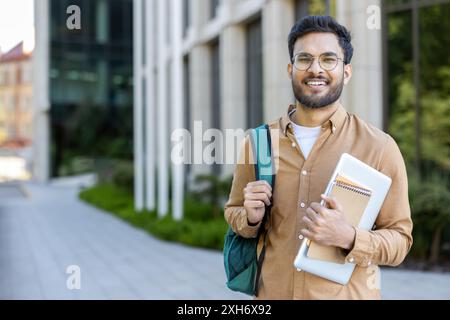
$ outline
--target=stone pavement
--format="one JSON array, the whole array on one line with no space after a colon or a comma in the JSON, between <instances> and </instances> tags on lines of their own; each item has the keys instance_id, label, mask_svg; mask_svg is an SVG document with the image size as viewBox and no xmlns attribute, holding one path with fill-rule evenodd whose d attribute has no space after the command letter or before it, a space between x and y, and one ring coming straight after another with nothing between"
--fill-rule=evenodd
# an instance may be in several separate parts
<instances>
[{"instance_id":1,"label":"stone pavement","mask_svg":"<svg viewBox=\"0 0 450 320\"><path fill-rule=\"evenodd\" d=\"M107 213L87 205L77 199L78 188L72 184L57 183L46 185L27 183L21 190L18 184L0 184L0 299L249 299L244 295L232 292L226 288L221 252L199 249L158 240L145 232L135 228ZM450 274L439 274L388 269L382 271L382 291L384 299L450 299ZM79 266L81 290L68 290L67 283L72 274L66 273L68 266Z\"/></svg>"}]
</instances>

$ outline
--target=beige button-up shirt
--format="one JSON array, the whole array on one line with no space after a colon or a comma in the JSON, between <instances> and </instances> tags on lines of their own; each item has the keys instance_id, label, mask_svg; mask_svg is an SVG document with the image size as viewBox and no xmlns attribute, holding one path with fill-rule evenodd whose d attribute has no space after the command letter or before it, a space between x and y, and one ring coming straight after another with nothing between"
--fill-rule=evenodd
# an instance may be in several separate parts
<instances>
[{"instance_id":1,"label":"beige button-up shirt","mask_svg":"<svg viewBox=\"0 0 450 320\"><path fill-rule=\"evenodd\" d=\"M349 113L341 106L322 127L321 132L307 159L303 156L292 130L290 117L296 106L290 106L286 115L269 124L272 134L272 145L276 175L270 220L266 225L269 229L265 260L263 264L258 299L380 299L380 279L378 265L396 266L402 262L412 245L412 223L408 198L408 188L406 168L400 150L392 137L354 115ZM356 267L348 284L344 286L295 268L293 262L303 239L299 231L306 226L302 220L311 202L321 202L320 194L324 192L328 182L340 157L345 151L393 179L392 184L377 219L373 230L369 231L356 228L356 236L354 246L346 258L348 262L355 263ZM244 189L248 182L255 181L255 174L249 141L246 137L235 172L229 199L225 206L225 218L235 232L244 237L256 237L259 226L248 226L247 213L244 207ZM258 249L262 248L262 239L260 239Z\"/></svg>"}]
</instances>

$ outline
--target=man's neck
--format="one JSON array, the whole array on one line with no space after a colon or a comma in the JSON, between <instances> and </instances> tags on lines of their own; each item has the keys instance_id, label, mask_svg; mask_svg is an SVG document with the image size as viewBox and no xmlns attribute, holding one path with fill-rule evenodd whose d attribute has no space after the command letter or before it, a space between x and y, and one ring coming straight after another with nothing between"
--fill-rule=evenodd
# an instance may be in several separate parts
<instances>
[{"instance_id":1,"label":"man's neck","mask_svg":"<svg viewBox=\"0 0 450 320\"><path fill-rule=\"evenodd\" d=\"M297 111L293 115L291 120L296 124L301 126L310 127L316 127L320 126L328 120L331 119L330 118L338 108L341 102L337 101L323 108L313 109L302 106L298 101L296 104Z\"/></svg>"}]
</instances>

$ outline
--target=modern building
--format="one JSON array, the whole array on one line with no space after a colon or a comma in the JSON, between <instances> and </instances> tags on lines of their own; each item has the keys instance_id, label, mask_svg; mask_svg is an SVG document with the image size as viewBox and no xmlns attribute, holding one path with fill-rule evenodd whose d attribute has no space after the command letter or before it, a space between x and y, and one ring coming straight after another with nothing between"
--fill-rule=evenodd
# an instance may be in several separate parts
<instances>
[{"instance_id":1,"label":"modern building","mask_svg":"<svg viewBox=\"0 0 450 320\"><path fill-rule=\"evenodd\" d=\"M192 132L196 121L201 121L204 131L208 128L225 129L247 129L280 116L294 100L286 69L289 59L286 36L297 19L308 14L331 14L353 30L356 52L353 62L355 71L352 83L346 90L344 102L347 109L360 115L378 127L383 127L382 58L382 35L380 30L372 30L366 27L367 19L366 8L370 5L380 8L380 1L353 0L341 1L271 0L224 0L220 1L200 0L156 0L150 1L134 0L134 46L135 111L137 116L135 126L136 139L135 150L136 178L135 192L137 208L153 209L157 193L158 212L163 215L167 212L169 189L169 171L171 171L173 213L174 217L181 217L183 193L186 185L190 186L196 175L205 173L218 174L225 176L232 174L233 165L213 166L208 164L178 165L170 161L171 143L168 129L186 128Z\"/></svg>"},{"instance_id":2,"label":"modern building","mask_svg":"<svg viewBox=\"0 0 450 320\"><path fill-rule=\"evenodd\" d=\"M153 209L158 196L158 211L162 216L167 212L169 195L171 190L174 217L181 217L184 186L191 186L194 177L201 173L231 175L233 165L217 166L207 164L179 165L170 162L171 143L169 134L173 129L183 127L195 132L195 121L201 121L203 128L232 129L246 129L278 117L293 100L290 84L286 74L286 66L288 62L287 35L296 20L308 14L330 14L351 30L355 49L353 61L353 77L343 96L343 103L347 109L394 136L401 148L411 173L435 172L449 176L450 151L448 141L450 106L445 76L450 60L444 49L450 39L445 33L435 31L448 29L450 6L449 0L236 0L149 0L134 0L135 92L135 123L136 207ZM169 179L172 187L169 191Z\"/></svg>"},{"instance_id":3,"label":"modern building","mask_svg":"<svg viewBox=\"0 0 450 320\"><path fill-rule=\"evenodd\" d=\"M32 139L32 117L33 113L32 94L32 66L31 62L32 52L25 51L23 41L7 52L0 55L0 146L23 147L28 146Z\"/></svg>"},{"instance_id":4,"label":"modern building","mask_svg":"<svg viewBox=\"0 0 450 320\"><path fill-rule=\"evenodd\" d=\"M288 62L287 35L295 21L308 14L329 14L351 29L355 51L353 61L353 78L344 91L343 102L346 109L389 133L397 140L411 173L436 173L442 176L450 176L450 149L448 140L450 129L450 110L448 73L450 39L444 30L449 30L450 0L117 0L40 0L36 2L35 97L36 106L35 129L40 145L36 150L36 177L45 179L50 176L49 165L55 160L49 145L56 146L55 126L60 119L71 119L72 109L79 110L77 106L96 104L106 106L113 104L110 89L115 79L128 89L130 82L125 80L131 73L127 66L133 53L133 115L135 179L135 203L137 209L157 209L161 216L167 214L171 200L173 217L181 218L183 214L183 201L185 190L192 187L194 178L199 174L208 173L226 177L232 173L233 165L217 165L201 162L185 165L171 161L174 144L171 138L174 129L186 128L193 134L201 123L200 136L193 136L193 156L202 152L206 144L203 134L207 128L244 130L279 117L294 100L286 70ZM69 31L66 27L66 5L79 5L82 16L82 31ZM121 40L115 39L116 28L126 28ZM105 21L109 21L109 32L105 28ZM113 112L114 108L105 107L106 112ZM133 38L132 49L128 45Z\"/></svg>"},{"instance_id":5,"label":"modern building","mask_svg":"<svg viewBox=\"0 0 450 320\"><path fill-rule=\"evenodd\" d=\"M36 129L35 136L42 138L36 141L35 166L35 177L39 180L46 180L50 177L76 173L73 164L76 159L92 160L102 157L123 157L132 159L132 116L133 112L132 71L132 0L43 0L35 2L36 53L34 57L36 93L35 98L37 109L35 117ZM73 22L79 20L79 26Z\"/></svg>"}]
</instances>

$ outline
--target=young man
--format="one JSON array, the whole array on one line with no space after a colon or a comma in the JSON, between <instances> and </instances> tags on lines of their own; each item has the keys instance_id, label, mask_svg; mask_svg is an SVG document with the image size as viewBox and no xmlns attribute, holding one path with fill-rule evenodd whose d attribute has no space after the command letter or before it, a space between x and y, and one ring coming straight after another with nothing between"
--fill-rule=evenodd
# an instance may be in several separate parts
<instances>
[{"instance_id":1,"label":"young man","mask_svg":"<svg viewBox=\"0 0 450 320\"><path fill-rule=\"evenodd\" d=\"M235 232L244 237L256 237L264 212L264 207L272 202L272 206L266 253L259 284L259 299L380 299L380 293L378 265L396 266L402 262L412 245L412 226L408 197L407 175L403 159L398 147L392 137L345 110L339 101L343 88L350 80L352 73L351 60L353 52L350 35L347 29L328 16L310 16L302 19L294 25L289 35L288 42L291 61L287 68L297 105L291 105L281 118L269 124L271 130L279 130L278 164L276 170L276 182L273 195L270 185L262 181L255 181L254 168L250 161L242 160L251 148L247 138L241 154L240 163L236 165L230 197L225 207L225 218ZM340 157L345 151L393 179L392 184L378 217L375 230L368 231L352 227L344 218L345 209L336 200L321 196ZM323 245L340 247L345 253L347 262L355 263L356 267L348 284L344 286L295 268L293 262L300 246L305 237ZM326 206L318 204L324 198Z\"/></svg>"}]
</instances>

